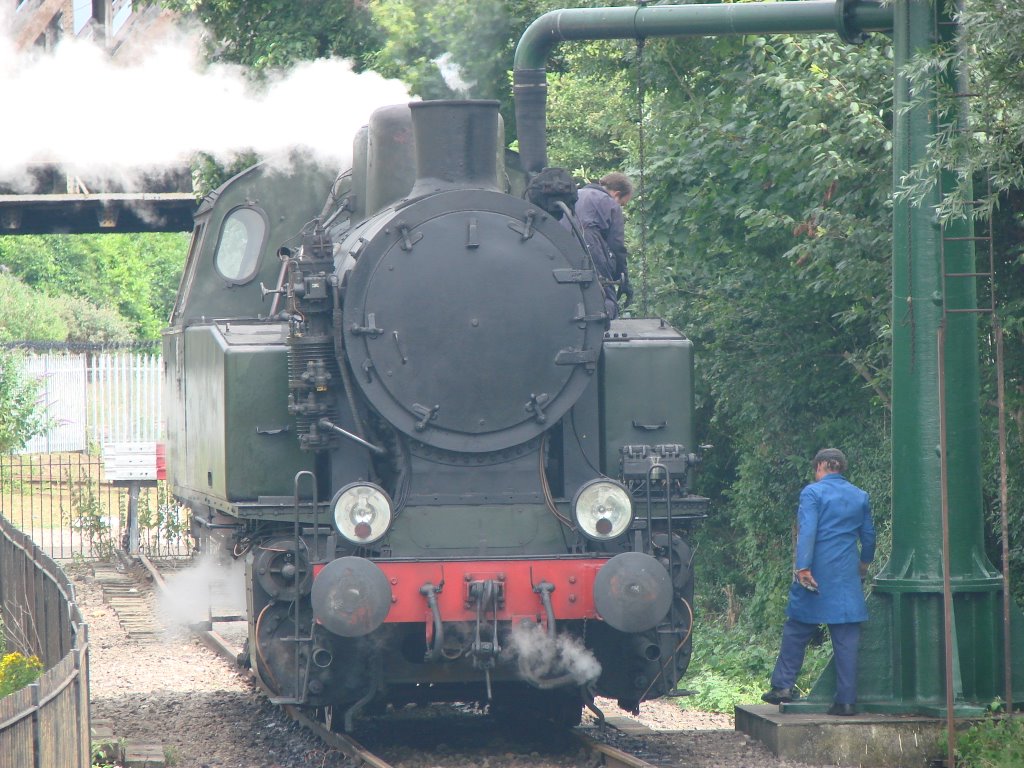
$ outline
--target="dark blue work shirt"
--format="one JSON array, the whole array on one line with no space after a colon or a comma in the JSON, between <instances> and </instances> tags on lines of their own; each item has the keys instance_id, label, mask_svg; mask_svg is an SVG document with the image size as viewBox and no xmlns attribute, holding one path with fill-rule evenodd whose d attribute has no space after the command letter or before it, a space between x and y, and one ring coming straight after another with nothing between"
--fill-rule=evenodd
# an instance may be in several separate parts
<instances>
[{"instance_id":1,"label":"dark blue work shirt","mask_svg":"<svg viewBox=\"0 0 1024 768\"><path fill-rule=\"evenodd\" d=\"M587 244L594 262L602 277L608 280L618 280L626 268L627 251L625 246L624 221L622 210L618 202L602 187L596 184L589 184L579 189L575 213L585 233Z\"/></svg>"},{"instance_id":2,"label":"dark blue work shirt","mask_svg":"<svg viewBox=\"0 0 1024 768\"><path fill-rule=\"evenodd\" d=\"M811 592L794 581L790 591L787 615L795 620L811 624L863 622L868 617L859 570L859 562L869 563L874 559L875 535L868 494L837 473L831 473L808 485L801 492L797 517L798 526L795 570L809 569L818 584L818 593Z\"/></svg>"}]
</instances>

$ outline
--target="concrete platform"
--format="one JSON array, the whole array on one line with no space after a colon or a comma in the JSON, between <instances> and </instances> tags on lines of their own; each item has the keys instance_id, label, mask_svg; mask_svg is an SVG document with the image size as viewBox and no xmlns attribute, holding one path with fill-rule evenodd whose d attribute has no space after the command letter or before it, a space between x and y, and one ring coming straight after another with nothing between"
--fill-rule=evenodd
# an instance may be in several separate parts
<instances>
[{"instance_id":1,"label":"concrete platform","mask_svg":"<svg viewBox=\"0 0 1024 768\"><path fill-rule=\"evenodd\" d=\"M735 728L762 743L778 757L819 765L854 766L865 768L929 768L934 765L941 765L946 755L944 732L946 721L942 719L910 715L861 714L849 717L828 716L822 713L780 713L777 705L748 705L735 707Z\"/></svg>"}]
</instances>

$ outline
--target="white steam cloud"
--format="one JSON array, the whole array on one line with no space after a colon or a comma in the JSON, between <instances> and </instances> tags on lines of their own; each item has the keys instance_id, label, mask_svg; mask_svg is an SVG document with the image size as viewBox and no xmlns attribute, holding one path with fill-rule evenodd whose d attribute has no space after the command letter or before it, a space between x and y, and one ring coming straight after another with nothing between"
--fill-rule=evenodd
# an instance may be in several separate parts
<instances>
[{"instance_id":1,"label":"white steam cloud","mask_svg":"<svg viewBox=\"0 0 1024 768\"><path fill-rule=\"evenodd\" d=\"M510 636L507 649L515 658L520 673L524 678L541 683L560 680L564 683L572 682L577 685L586 685L597 680L601 672L601 665L579 638L565 634L560 634L551 639L545 630L538 624L521 624L514 627Z\"/></svg>"},{"instance_id":2,"label":"white steam cloud","mask_svg":"<svg viewBox=\"0 0 1024 768\"><path fill-rule=\"evenodd\" d=\"M447 87L461 97L468 97L471 91L477 84L476 80L468 81L464 78L464 74L460 65L455 61L454 57L449 51L432 60L437 67Z\"/></svg>"},{"instance_id":3,"label":"white steam cloud","mask_svg":"<svg viewBox=\"0 0 1024 768\"><path fill-rule=\"evenodd\" d=\"M160 600L160 613L165 624L186 627L209 620L212 612L216 617L231 614L242 615L246 614L245 577L245 565L242 559L220 563L214 553L200 555L193 564L179 571L171 573L165 578L167 590Z\"/></svg>"},{"instance_id":4,"label":"white steam cloud","mask_svg":"<svg viewBox=\"0 0 1024 768\"><path fill-rule=\"evenodd\" d=\"M301 64L256 89L248 83L240 66L202 64L198 33L180 30L151 41L133 39L133 50L142 52L125 60L113 59L94 42L65 37L53 52L18 51L4 33L0 32L0 98L5 115L0 127L0 178L15 179L34 163L62 164L72 173L123 176L137 170L180 165L199 150L224 160L250 149L266 157L300 148L339 164L349 160L352 137L376 107L410 100L405 85L370 72L355 74L346 60L328 58ZM0 13L0 30L10 29L5 14Z\"/></svg>"}]
</instances>

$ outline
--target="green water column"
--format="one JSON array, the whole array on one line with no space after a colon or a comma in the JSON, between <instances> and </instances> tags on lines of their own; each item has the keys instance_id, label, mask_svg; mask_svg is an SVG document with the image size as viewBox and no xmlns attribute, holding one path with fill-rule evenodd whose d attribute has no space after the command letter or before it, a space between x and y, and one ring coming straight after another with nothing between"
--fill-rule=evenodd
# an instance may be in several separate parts
<instances>
[{"instance_id":1,"label":"green water column","mask_svg":"<svg viewBox=\"0 0 1024 768\"><path fill-rule=\"evenodd\" d=\"M974 227L965 219L941 225L936 213L941 191L936 189L918 205L901 199L894 207L893 230L892 555L873 584L869 605L870 620L863 628L858 684L861 711L946 715L946 683L940 431L938 331L946 319L945 359L947 483L953 627L952 631L954 715L974 715L1004 693L1002 576L985 555L980 453L978 313L945 311L977 309L975 278L943 277L943 254L946 274L975 272L975 245L969 238ZM893 40L895 53L894 114L894 190L909 172L928 157L928 144L935 139L942 122L962 121L964 104L943 113L935 97L944 86L956 94L966 91L955 72L944 73L915 101L903 69L917 52L925 52L938 41L952 38L955 28L941 0L895 0ZM832 668L823 673L805 706L831 701L835 689ZM1024 700L1024 661L1019 650L1014 653L1013 699ZM1012 617L1016 648L1024 649L1024 621L1016 608ZM955 183L955 176L944 171L941 186L948 191Z\"/></svg>"}]
</instances>

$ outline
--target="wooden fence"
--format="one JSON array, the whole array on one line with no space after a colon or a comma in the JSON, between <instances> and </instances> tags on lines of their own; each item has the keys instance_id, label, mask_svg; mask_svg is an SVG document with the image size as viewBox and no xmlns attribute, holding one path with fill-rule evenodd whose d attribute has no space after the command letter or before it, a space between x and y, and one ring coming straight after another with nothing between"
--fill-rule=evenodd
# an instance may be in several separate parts
<instances>
[{"instance_id":1,"label":"wooden fence","mask_svg":"<svg viewBox=\"0 0 1024 768\"><path fill-rule=\"evenodd\" d=\"M74 599L73 586L63 571L25 535L0 516L0 616L7 650L40 657L45 670L38 681L0 700L0 762L18 768L88 768L91 763L91 736L88 691L88 631Z\"/></svg>"}]
</instances>

